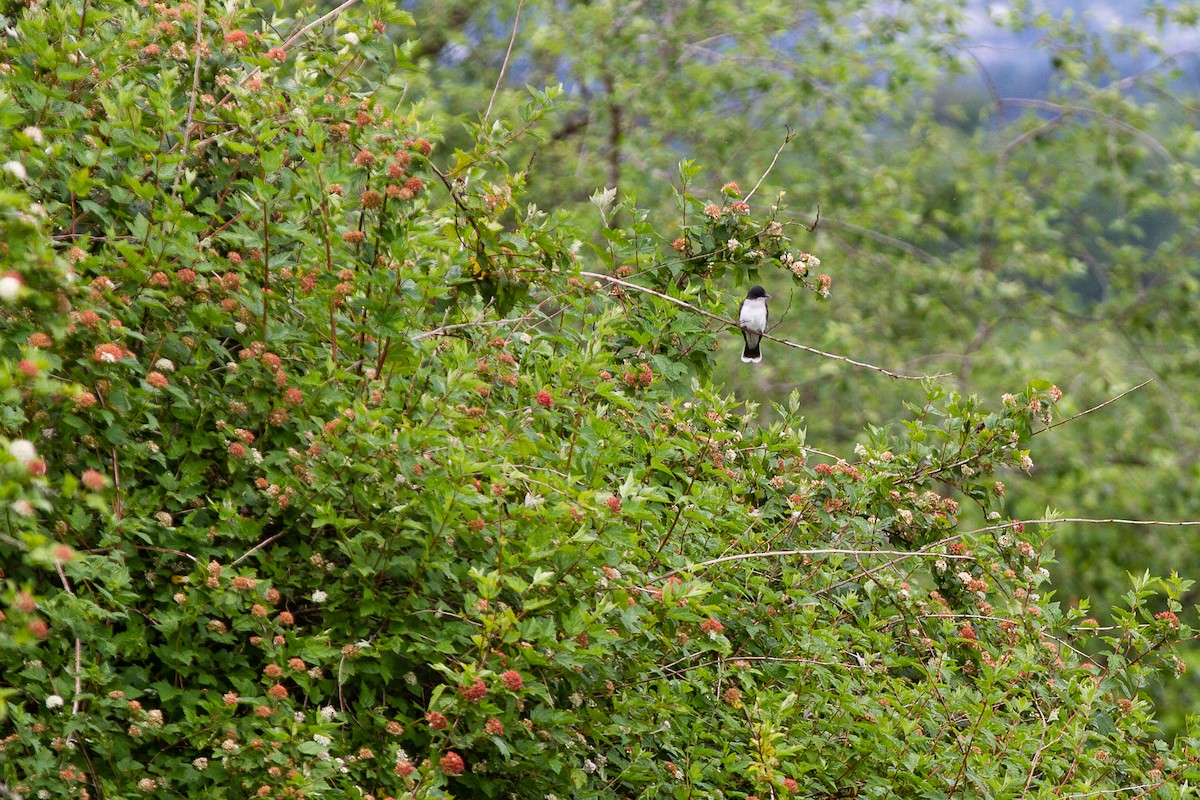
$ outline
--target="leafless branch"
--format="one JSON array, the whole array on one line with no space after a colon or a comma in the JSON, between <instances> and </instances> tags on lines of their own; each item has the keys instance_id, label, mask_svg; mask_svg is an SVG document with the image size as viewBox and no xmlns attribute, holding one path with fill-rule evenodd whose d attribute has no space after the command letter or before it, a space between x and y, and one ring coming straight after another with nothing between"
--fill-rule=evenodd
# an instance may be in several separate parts
<instances>
[{"instance_id":1,"label":"leafless branch","mask_svg":"<svg viewBox=\"0 0 1200 800\"><path fill-rule=\"evenodd\" d=\"M75 637L75 669L74 694L72 706L72 716L79 713L82 691L82 645L80 637ZM55 567L64 589L68 595L75 596L61 563L56 562Z\"/></svg>"},{"instance_id":2,"label":"leafless branch","mask_svg":"<svg viewBox=\"0 0 1200 800\"><path fill-rule=\"evenodd\" d=\"M784 148L793 140L795 134L789 126L785 126L786 134L782 143L776 151L770 163L767 168L760 177L755 185L745 197L746 203L750 200L772 170Z\"/></svg>"},{"instance_id":3,"label":"leafless branch","mask_svg":"<svg viewBox=\"0 0 1200 800\"><path fill-rule=\"evenodd\" d=\"M1150 378L1099 404L1074 415L1059 421L1042 430L1035 432L1035 435L1063 425L1115 402L1127 395L1146 386L1154 381L1154 378Z\"/></svg>"},{"instance_id":4,"label":"leafless branch","mask_svg":"<svg viewBox=\"0 0 1200 800\"><path fill-rule=\"evenodd\" d=\"M1013 520L979 528L966 532L970 534L1009 529L1022 525L1049 525L1065 523L1094 524L1119 524L1152 527L1200 527L1200 520L1181 521L1128 519L1120 518L1093 518L1064 517L1060 518L1046 518L1027 520Z\"/></svg>"},{"instance_id":5,"label":"leafless branch","mask_svg":"<svg viewBox=\"0 0 1200 800\"><path fill-rule=\"evenodd\" d=\"M232 562L232 565L236 565L244 560L257 551L262 549L283 536L283 532L280 532L269 537L265 540L252 548Z\"/></svg>"},{"instance_id":6,"label":"leafless branch","mask_svg":"<svg viewBox=\"0 0 1200 800\"><path fill-rule=\"evenodd\" d=\"M903 558L934 558L956 560L973 560L974 556L932 552L924 550L905 551L891 550L870 550L831 548L811 549L769 551L735 554L688 565L649 579L648 583L656 583L679 573L702 569L722 563L761 558L781 558L797 556L828 555L842 555L865 556L871 555L892 556Z\"/></svg>"},{"instance_id":7,"label":"leafless branch","mask_svg":"<svg viewBox=\"0 0 1200 800\"><path fill-rule=\"evenodd\" d=\"M520 0L517 7L513 25L512 32L505 56L490 99L486 110L483 116L483 121L486 122L490 116L494 103L510 60L511 54L516 38L520 16L524 0Z\"/></svg>"},{"instance_id":8,"label":"leafless branch","mask_svg":"<svg viewBox=\"0 0 1200 800\"><path fill-rule=\"evenodd\" d=\"M945 373L934 375L905 375L871 364L821 350L764 333L761 337L792 348L802 350L822 357L847 363L854 366L878 372L894 379L920 381L946 377ZM685 301L643 286L625 281L607 274L581 271L580 276L599 279L636 291L654 296L730 327L740 329L739 325L734 321L699 308Z\"/></svg>"},{"instance_id":9,"label":"leafless branch","mask_svg":"<svg viewBox=\"0 0 1200 800\"><path fill-rule=\"evenodd\" d=\"M429 331L423 331L413 336L411 341L416 341L437 336L441 336L453 330L476 327L512 325L528 321L532 317L527 315L520 317L477 321L444 325Z\"/></svg>"},{"instance_id":10,"label":"leafless branch","mask_svg":"<svg viewBox=\"0 0 1200 800\"><path fill-rule=\"evenodd\" d=\"M204 15L205 6L203 0L200 0L197 7L196 32L196 37L193 70L193 83L187 112L185 120L182 150L185 158L187 157L199 88ZM177 187L182 170L176 176L175 182Z\"/></svg>"}]
</instances>

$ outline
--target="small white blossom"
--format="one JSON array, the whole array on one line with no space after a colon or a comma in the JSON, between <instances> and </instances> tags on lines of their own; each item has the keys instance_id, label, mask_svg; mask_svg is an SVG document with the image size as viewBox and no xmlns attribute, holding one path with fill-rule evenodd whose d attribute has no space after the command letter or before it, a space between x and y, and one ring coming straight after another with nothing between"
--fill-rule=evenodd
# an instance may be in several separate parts
<instances>
[{"instance_id":1,"label":"small white blossom","mask_svg":"<svg viewBox=\"0 0 1200 800\"><path fill-rule=\"evenodd\" d=\"M325 721L331 721L337 716L337 711L332 705L328 705L320 709L320 714Z\"/></svg>"},{"instance_id":2,"label":"small white blossom","mask_svg":"<svg viewBox=\"0 0 1200 800\"><path fill-rule=\"evenodd\" d=\"M164 358L159 358L155 363L155 368L161 371L168 372L174 372L176 367L174 363L170 359Z\"/></svg>"},{"instance_id":3,"label":"small white blossom","mask_svg":"<svg viewBox=\"0 0 1200 800\"><path fill-rule=\"evenodd\" d=\"M935 570L939 572L944 572L947 568L946 562L942 559L937 559L934 564Z\"/></svg>"},{"instance_id":4,"label":"small white blossom","mask_svg":"<svg viewBox=\"0 0 1200 800\"><path fill-rule=\"evenodd\" d=\"M296 711L298 712L294 712L294 719L297 723L301 723L305 722L305 716L302 712Z\"/></svg>"},{"instance_id":5,"label":"small white blossom","mask_svg":"<svg viewBox=\"0 0 1200 800\"><path fill-rule=\"evenodd\" d=\"M11 302L16 299L22 286L22 282L20 278L14 275L6 275L0 278L0 299Z\"/></svg>"},{"instance_id":6,"label":"small white blossom","mask_svg":"<svg viewBox=\"0 0 1200 800\"><path fill-rule=\"evenodd\" d=\"M61 707L64 705L64 701L62 697L56 694L52 694L45 699L45 704L48 709L56 709Z\"/></svg>"},{"instance_id":7,"label":"small white blossom","mask_svg":"<svg viewBox=\"0 0 1200 800\"><path fill-rule=\"evenodd\" d=\"M10 160L3 165L3 169L18 179L22 181L26 180L28 176L26 168L21 162L14 160Z\"/></svg>"},{"instance_id":8,"label":"small white blossom","mask_svg":"<svg viewBox=\"0 0 1200 800\"><path fill-rule=\"evenodd\" d=\"M1029 455L1022 455L1020 461L1020 465L1022 470L1028 472L1032 469L1034 465L1033 461Z\"/></svg>"},{"instance_id":9,"label":"small white blossom","mask_svg":"<svg viewBox=\"0 0 1200 800\"><path fill-rule=\"evenodd\" d=\"M37 454L35 446L29 440L23 439L17 439L10 442L9 447L9 452L12 457L22 464L27 464L37 458Z\"/></svg>"},{"instance_id":10,"label":"small white blossom","mask_svg":"<svg viewBox=\"0 0 1200 800\"><path fill-rule=\"evenodd\" d=\"M203 771L208 767L209 763L207 758L203 757L198 757L192 761L192 765L198 770Z\"/></svg>"},{"instance_id":11,"label":"small white blossom","mask_svg":"<svg viewBox=\"0 0 1200 800\"><path fill-rule=\"evenodd\" d=\"M313 602L319 604L324 603L327 599L327 593L321 590L313 591L311 598Z\"/></svg>"},{"instance_id":12,"label":"small white blossom","mask_svg":"<svg viewBox=\"0 0 1200 800\"><path fill-rule=\"evenodd\" d=\"M234 326L235 330L238 334L244 334L247 328L245 324L241 321L237 321Z\"/></svg>"},{"instance_id":13,"label":"small white blossom","mask_svg":"<svg viewBox=\"0 0 1200 800\"><path fill-rule=\"evenodd\" d=\"M324 747L329 747L332 743L332 739L321 734L314 734L312 738L319 746Z\"/></svg>"}]
</instances>

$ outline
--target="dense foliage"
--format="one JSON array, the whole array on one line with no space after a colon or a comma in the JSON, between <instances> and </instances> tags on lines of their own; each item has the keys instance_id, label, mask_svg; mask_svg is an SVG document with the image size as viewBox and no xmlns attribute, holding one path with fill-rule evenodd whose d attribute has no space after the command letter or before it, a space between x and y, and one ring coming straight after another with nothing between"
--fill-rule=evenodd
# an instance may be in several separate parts
<instances>
[{"instance_id":1,"label":"dense foliage","mask_svg":"<svg viewBox=\"0 0 1200 800\"><path fill-rule=\"evenodd\" d=\"M536 152L529 188L539 202L567 208L601 183L635 193L660 227L673 225L669 163L682 156L707 166L700 186L714 193L726 180L753 184L793 131L757 196L770 199L784 189L793 207L786 217L810 224L819 204L822 221L805 247L824 259L835 290L820 314L811 314L786 283L764 275L781 333L806 344L907 371L951 373L950 384L963 393L996 399L1020 376L1050 379L1067 393L1063 412L1072 416L1141 385L1122 400L1059 429L1038 457L1033 480L1010 480L1006 511L1030 518L1051 506L1070 518L1200 520L1196 454L1200 451L1200 387L1197 368L1198 117L1195 2L1110 3L809 0L560 3L543 0L499 0L485 9L469 0L412 1L422 41L411 51L425 70L411 81L410 95L466 119L476 119L504 62L517 6L521 19L498 109L521 102L521 85L565 81L567 98L550 119L545 142L515 143L522 165ZM837 452L851 448L865 425L891 422L902 402L920 403L919 385L881 382L802 353L769 352L761 368L745 369L734 359L718 364L716 377L747 398L781 400L798 390L809 436ZM1056 527L1054 580L1066 599L1089 597L1102 623L1135 574L1200 574L1194 528L1071 523ZM1192 669L1164 703L1174 731L1194 704L1200 671ZM1190 646L1183 654L1195 668L1200 660Z\"/></svg>"},{"instance_id":2,"label":"dense foliage","mask_svg":"<svg viewBox=\"0 0 1200 800\"><path fill-rule=\"evenodd\" d=\"M792 212L730 182L702 191L691 163L675 171L676 217L668 227L614 192L591 195L601 237L589 245L582 214L539 210L524 194L540 164L509 160L555 116L558 89L529 92L522 108L480 115L460 149L445 148L436 121L410 102L385 103L366 63L404 72L407 58L391 41L411 20L386 3L263 21L232 6L91 4L83 0L21 8L0 54L2 134L3 501L0 685L7 694L0 747L0 781L31 797L672 797L1185 795L1195 756L1191 740L1159 741L1146 689L1183 667L1172 646L1193 632L1178 616L1187 581L1140 579L1103 626L1051 597L1043 544L1049 528L1009 518L1003 481L1032 467L1031 436L1050 425L1062 392L1050 382L1017 380L993 404L929 381L891 425L871 428L839 455L810 447L797 394L767 424L708 380L738 339L722 322L737 305L721 282L790 284L808 316L827 315L830 284ZM865 386L884 386L881 374L840 364Z\"/></svg>"}]
</instances>

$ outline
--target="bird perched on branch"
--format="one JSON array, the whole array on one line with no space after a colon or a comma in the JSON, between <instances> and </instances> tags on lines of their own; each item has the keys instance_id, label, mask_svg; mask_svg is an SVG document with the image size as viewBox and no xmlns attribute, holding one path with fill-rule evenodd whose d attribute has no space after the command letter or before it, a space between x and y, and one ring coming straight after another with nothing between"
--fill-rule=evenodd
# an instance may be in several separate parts
<instances>
[{"instance_id":1,"label":"bird perched on branch","mask_svg":"<svg viewBox=\"0 0 1200 800\"><path fill-rule=\"evenodd\" d=\"M744 346L741 361L747 363L760 363L762 359L760 348L762 334L766 332L768 317L767 299L771 296L762 287L757 285L750 288L740 307L738 318L738 323L742 330L744 341Z\"/></svg>"}]
</instances>

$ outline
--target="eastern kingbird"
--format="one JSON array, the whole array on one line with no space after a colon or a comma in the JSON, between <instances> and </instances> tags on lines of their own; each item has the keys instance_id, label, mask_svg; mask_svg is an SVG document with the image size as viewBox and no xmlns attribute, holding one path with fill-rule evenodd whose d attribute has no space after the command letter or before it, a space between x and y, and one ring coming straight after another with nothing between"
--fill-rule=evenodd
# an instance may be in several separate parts
<instances>
[{"instance_id":1,"label":"eastern kingbird","mask_svg":"<svg viewBox=\"0 0 1200 800\"><path fill-rule=\"evenodd\" d=\"M747 363L760 363L762 359L760 348L761 338L767 327L768 313L767 299L770 297L762 287L757 285L750 288L740 307L738 319L738 323L742 330L744 339L744 345L741 361Z\"/></svg>"}]
</instances>

